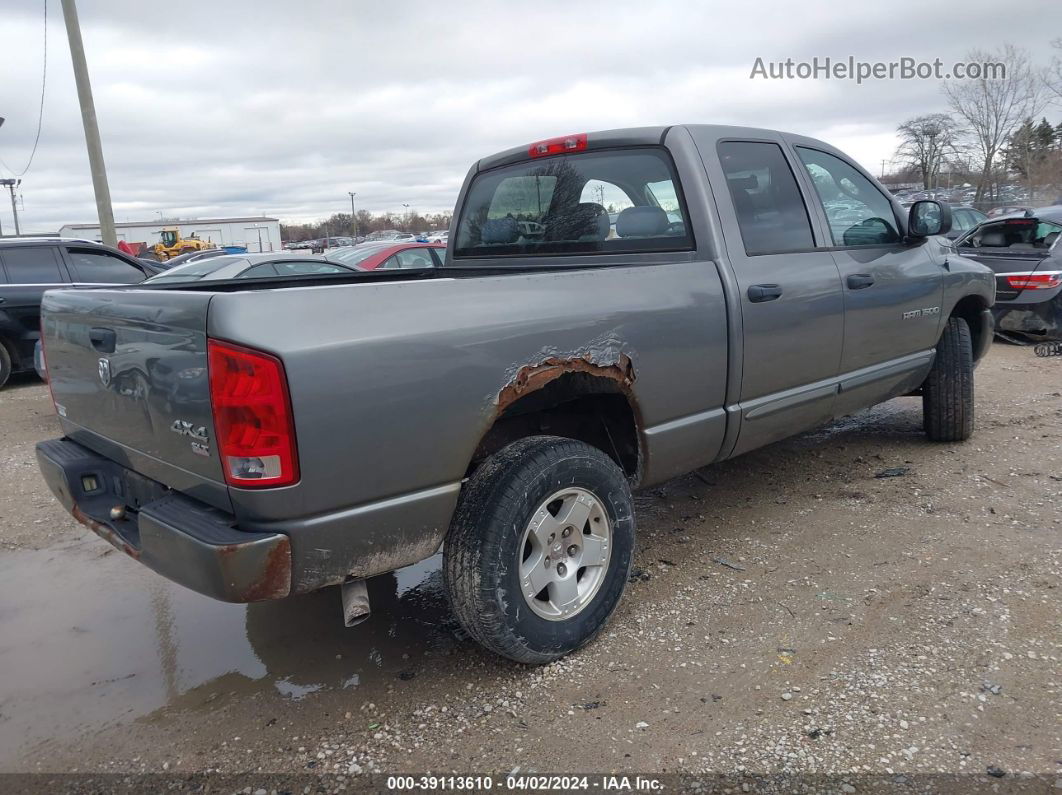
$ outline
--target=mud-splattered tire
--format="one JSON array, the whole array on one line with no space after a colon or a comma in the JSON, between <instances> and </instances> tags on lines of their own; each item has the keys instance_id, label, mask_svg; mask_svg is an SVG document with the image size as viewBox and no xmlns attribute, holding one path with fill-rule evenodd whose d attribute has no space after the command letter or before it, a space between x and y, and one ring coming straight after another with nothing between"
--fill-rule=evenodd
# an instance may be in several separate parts
<instances>
[{"instance_id":1,"label":"mud-splattered tire","mask_svg":"<svg viewBox=\"0 0 1062 795\"><path fill-rule=\"evenodd\" d=\"M556 659L589 642L600 631L618 605L629 576L634 546L635 524L631 494L624 473L605 453L584 443L556 437L536 436L514 442L483 462L465 485L445 543L443 578L456 617L468 633L487 649L521 663L542 664ZM552 561L542 561L545 568L558 572L558 562L581 584L592 582L582 579L594 573L593 588L585 588L567 617L564 610L549 618L551 585L543 589L533 610L527 573L533 545L539 543L529 535L538 524L544 506L557 505L555 521L560 518L561 503L570 507L580 498L589 507L567 526L560 520L555 526L566 534ZM596 566L581 566L583 553L592 549L596 522L607 542L607 552ZM549 502L556 494L575 495L571 504L561 499ZM548 545L539 552L557 549Z\"/></svg>"},{"instance_id":2,"label":"mud-splattered tire","mask_svg":"<svg viewBox=\"0 0 1062 795\"><path fill-rule=\"evenodd\" d=\"M923 385L923 423L926 434L932 441L953 442L966 440L972 435L974 424L974 368L970 330L965 319L951 316L937 345L934 364Z\"/></svg>"}]
</instances>

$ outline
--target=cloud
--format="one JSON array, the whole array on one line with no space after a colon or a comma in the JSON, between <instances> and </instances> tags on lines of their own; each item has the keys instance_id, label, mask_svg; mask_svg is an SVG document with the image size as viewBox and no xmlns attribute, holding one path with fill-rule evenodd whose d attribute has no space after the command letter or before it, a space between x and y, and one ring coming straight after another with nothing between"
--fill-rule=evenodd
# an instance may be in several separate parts
<instances>
[{"instance_id":1,"label":"cloud","mask_svg":"<svg viewBox=\"0 0 1062 795\"><path fill-rule=\"evenodd\" d=\"M996 2L937 7L918 2L843 7L825 0L808 0L796 12L790 3L720 4L609 2L465 3L451 7L428 2L370 3L186 0L162 12L133 0L99 0L79 8L117 220L146 220L161 212L189 217L267 212L291 221L318 218L350 208L347 191L357 191L359 209L399 212L405 203L422 212L451 209L466 171L476 159L511 146L567 132L669 123L732 123L783 129L830 140L876 173L895 148L894 127L909 116L945 108L934 81L767 81L748 78L754 61L822 57L890 60L903 56L954 61L972 46L995 47L1001 9ZM67 43L58 4L50 0L49 72L43 134L34 165L23 181L23 229L52 232L64 223L94 220L95 209ZM0 84L0 156L11 168L22 169L35 131L42 53L40 4L29 2L0 10L0 26L5 32L4 76ZM1036 0L1022 7L1025 18L1057 17L1056 0ZM1044 26L1042 41L1017 41L1046 63L1053 31ZM0 218L10 230L9 212L0 201Z\"/></svg>"}]
</instances>

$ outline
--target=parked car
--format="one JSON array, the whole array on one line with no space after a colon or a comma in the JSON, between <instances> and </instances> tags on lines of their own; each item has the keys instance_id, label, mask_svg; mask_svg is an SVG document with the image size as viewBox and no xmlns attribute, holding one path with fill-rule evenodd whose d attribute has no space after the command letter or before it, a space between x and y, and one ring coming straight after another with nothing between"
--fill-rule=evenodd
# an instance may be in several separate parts
<instances>
[{"instance_id":1,"label":"parked car","mask_svg":"<svg viewBox=\"0 0 1062 795\"><path fill-rule=\"evenodd\" d=\"M356 246L330 250L325 257L330 261L337 262L349 267L364 271L377 270L432 268L442 265L445 257L445 245L430 243L396 243L392 241L370 242Z\"/></svg>"},{"instance_id":2,"label":"parked car","mask_svg":"<svg viewBox=\"0 0 1062 795\"><path fill-rule=\"evenodd\" d=\"M951 209L952 213L952 229L945 235L950 239L956 239L974 228L987 219L987 215L972 207L963 205L952 205Z\"/></svg>"},{"instance_id":3,"label":"parked car","mask_svg":"<svg viewBox=\"0 0 1062 795\"><path fill-rule=\"evenodd\" d=\"M175 267L192 262L195 262L229 254L224 248L216 248L184 253L164 262L156 262L155 264L160 270L170 270Z\"/></svg>"},{"instance_id":4,"label":"parked car","mask_svg":"<svg viewBox=\"0 0 1062 795\"><path fill-rule=\"evenodd\" d=\"M988 209L985 215L989 218L995 218L1015 214L1021 214L1027 212L1029 208L1018 205L1006 205Z\"/></svg>"},{"instance_id":5,"label":"parked car","mask_svg":"<svg viewBox=\"0 0 1062 795\"><path fill-rule=\"evenodd\" d=\"M445 229L432 232L427 235L426 242L433 243L445 243L448 241L449 229Z\"/></svg>"},{"instance_id":6,"label":"parked car","mask_svg":"<svg viewBox=\"0 0 1062 795\"><path fill-rule=\"evenodd\" d=\"M993 309L998 333L1005 336L1013 335L1032 340L1062 340L1062 248L1058 243L1062 225L1062 206L1052 206L1029 211L1028 215L988 220L956 241L956 248L962 255L983 263L996 272L996 303Z\"/></svg>"},{"instance_id":7,"label":"parked car","mask_svg":"<svg viewBox=\"0 0 1062 795\"><path fill-rule=\"evenodd\" d=\"M87 287L141 282L154 271L145 264L117 249L91 241L59 238L27 238L0 239L0 388L7 382L11 373L34 370L34 347L39 335L41 297L46 290L59 286Z\"/></svg>"},{"instance_id":8,"label":"parked car","mask_svg":"<svg viewBox=\"0 0 1062 795\"><path fill-rule=\"evenodd\" d=\"M925 431L932 441L961 442L974 431L974 367L992 341L993 272L946 246L950 208L929 200L904 213L873 177L840 151L815 139L758 129L693 125L619 130L540 141L481 159L469 171L457 204L455 234L440 268L354 273L305 290L297 280L155 282L121 290L48 292L44 301L44 345L63 438L37 445L42 474L61 504L102 537L161 574L211 596L232 601L268 600L339 584L348 624L369 609L365 579L444 551L443 580L459 623L486 648L526 664L552 661L595 637L615 609L629 579L636 538L631 488L646 486L762 446L878 402L904 395L921 396ZM611 238L607 208L591 200L600 181L629 197ZM862 213L844 229L828 219L824 203L843 197ZM159 365L192 373L183 391L152 388ZM516 218L542 224L542 237L525 237Z\"/></svg>"},{"instance_id":9,"label":"parked car","mask_svg":"<svg viewBox=\"0 0 1062 795\"><path fill-rule=\"evenodd\" d=\"M240 279L281 278L295 276L337 275L351 273L353 269L339 263L329 262L321 258L298 258L294 256L264 253L254 254L224 255L187 263L150 278L146 283L155 284L165 284Z\"/></svg>"}]
</instances>

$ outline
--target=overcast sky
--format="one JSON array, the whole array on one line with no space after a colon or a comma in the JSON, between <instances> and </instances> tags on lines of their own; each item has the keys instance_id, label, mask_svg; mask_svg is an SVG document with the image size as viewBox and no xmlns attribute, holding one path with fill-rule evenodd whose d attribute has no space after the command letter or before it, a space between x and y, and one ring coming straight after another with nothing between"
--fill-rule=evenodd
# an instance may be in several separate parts
<instances>
[{"instance_id":1,"label":"overcast sky","mask_svg":"<svg viewBox=\"0 0 1062 795\"><path fill-rule=\"evenodd\" d=\"M357 191L359 209L401 212L404 202L421 212L450 209L470 163L492 152L545 137L612 127L677 123L731 123L778 128L822 138L842 148L876 174L895 148L894 129L906 117L945 109L937 81L751 80L749 75L757 56L772 61L826 57L889 61L904 56L958 62L970 47L995 48L1005 35L1045 65L1051 58L1050 40L1062 34L1062 2L1029 0L1020 4L1022 24L998 0L943 3L917 2L844 3L832 1L718 3L610 2L453 3L241 0L146 3L141 0L84 0L78 4L117 220L259 214L290 220L316 219L350 207L347 191ZM42 139L23 186L22 231L54 231L64 223L97 220L60 1L48 0L48 73ZM7 0L0 9L3 53L0 81L0 157L5 178L25 168L37 125L44 37L42 0ZM4 190L0 221L11 232L11 212ZM1056 106L1047 115L1056 123L1062 114Z\"/></svg>"}]
</instances>

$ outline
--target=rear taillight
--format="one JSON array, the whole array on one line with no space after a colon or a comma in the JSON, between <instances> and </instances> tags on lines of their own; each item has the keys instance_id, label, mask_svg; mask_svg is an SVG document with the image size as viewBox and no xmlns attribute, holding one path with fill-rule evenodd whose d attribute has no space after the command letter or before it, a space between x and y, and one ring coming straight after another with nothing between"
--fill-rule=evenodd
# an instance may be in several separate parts
<instances>
[{"instance_id":1,"label":"rear taillight","mask_svg":"<svg viewBox=\"0 0 1062 795\"><path fill-rule=\"evenodd\" d=\"M208 340L208 359L210 393L217 443L226 481L229 485L244 488L276 487L292 484L299 479L297 452L292 413L283 364L274 356L227 343Z\"/></svg>"},{"instance_id":2,"label":"rear taillight","mask_svg":"<svg viewBox=\"0 0 1062 795\"><path fill-rule=\"evenodd\" d=\"M1062 272L1043 272L1045 273L1011 274L1006 275L1007 284L1012 288L1033 290L1038 289L1052 289L1062 285Z\"/></svg>"},{"instance_id":3,"label":"rear taillight","mask_svg":"<svg viewBox=\"0 0 1062 795\"><path fill-rule=\"evenodd\" d=\"M579 151L587 149L587 134L577 134L549 139L531 144L528 151L529 155L533 158Z\"/></svg>"}]
</instances>

